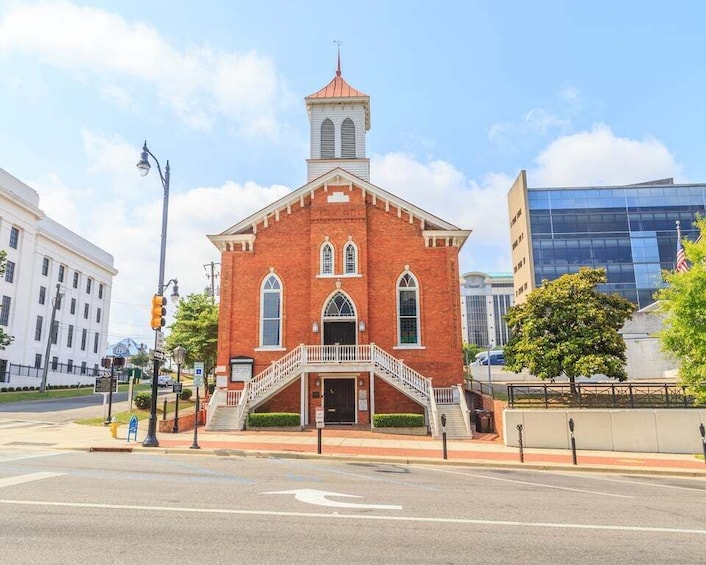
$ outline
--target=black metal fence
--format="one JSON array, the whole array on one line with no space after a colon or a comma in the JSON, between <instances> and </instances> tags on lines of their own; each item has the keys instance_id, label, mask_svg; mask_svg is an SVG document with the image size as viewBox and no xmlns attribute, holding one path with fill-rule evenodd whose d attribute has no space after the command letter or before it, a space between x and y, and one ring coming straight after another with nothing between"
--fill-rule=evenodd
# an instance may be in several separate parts
<instances>
[{"instance_id":1,"label":"black metal fence","mask_svg":"<svg viewBox=\"0 0 706 565\"><path fill-rule=\"evenodd\" d=\"M6 383L11 381L11 376L17 376L41 379L43 375L43 368L10 363L6 363L4 367L0 366L0 383ZM70 365L62 363L49 363L49 371L53 373L60 373L81 376L91 376L96 377L105 374L106 370L100 367L83 367L80 365Z\"/></svg>"},{"instance_id":2,"label":"black metal fence","mask_svg":"<svg viewBox=\"0 0 706 565\"><path fill-rule=\"evenodd\" d=\"M513 408L617 408L697 408L694 397L688 393L686 387L673 383L583 383L572 385L568 383L556 383L546 384L542 383L524 384L512 383L506 385L508 405Z\"/></svg>"}]
</instances>

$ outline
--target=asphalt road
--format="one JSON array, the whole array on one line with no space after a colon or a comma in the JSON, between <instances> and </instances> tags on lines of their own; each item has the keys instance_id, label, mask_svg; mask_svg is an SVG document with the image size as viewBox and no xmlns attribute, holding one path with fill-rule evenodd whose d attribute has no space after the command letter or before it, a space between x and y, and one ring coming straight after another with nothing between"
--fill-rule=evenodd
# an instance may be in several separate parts
<instances>
[{"instance_id":1,"label":"asphalt road","mask_svg":"<svg viewBox=\"0 0 706 565\"><path fill-rule=\"evenodd\" d=\"M49 398L45 400L36 400L7 403L0 403L0 414L7 418L62 423L73 421L77 419L97 417L103 417L108 413L104 406L103 394L93 394L89 395L65 398ZM128 396L126 392L113 394L112 412L128 410ZM164 394L171 394L171 390L161 389L158 392L160 396Z\"/></svg>"},{"instance_id":2,"label":"asphalt road","mask_svg":"<svg viewBox=\"0 0 706 565\"><path fill-rule=\"evenodd\" d=\"M595 475L451 467L263 458L245 458L204 454L41 452L5 448L0 451L0 526L3 562L16 564L55 563L254 563L259 564L315 563L366 564L375 563L617 563L704 563L706 559L706 484L696 479Z\"/></svg>"}]
</instances>

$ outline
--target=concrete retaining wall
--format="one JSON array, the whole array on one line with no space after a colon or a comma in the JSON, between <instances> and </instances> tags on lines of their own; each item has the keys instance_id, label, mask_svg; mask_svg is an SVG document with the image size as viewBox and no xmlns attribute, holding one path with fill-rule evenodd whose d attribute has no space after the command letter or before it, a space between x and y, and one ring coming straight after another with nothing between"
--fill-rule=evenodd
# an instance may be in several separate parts
<instances>
[{"instance_id":1,"label":"concrete retaining wall","mask_svg":"<svg viewBox=\"0 0 706 565\"><path fill-rule=\"evenodd\" d=\"M503 438L507 446L518 447L518 423L523 425L523 447L570 449L569 417L574 419L576 444L578 450L595 450L635 452L680 453L702 453L702 442L699 430L699 423L706 423L706 409L640 409L618 410L607 409L583 410L529 410L507 409L503 411Z\"/></svg>"}]
</instances>

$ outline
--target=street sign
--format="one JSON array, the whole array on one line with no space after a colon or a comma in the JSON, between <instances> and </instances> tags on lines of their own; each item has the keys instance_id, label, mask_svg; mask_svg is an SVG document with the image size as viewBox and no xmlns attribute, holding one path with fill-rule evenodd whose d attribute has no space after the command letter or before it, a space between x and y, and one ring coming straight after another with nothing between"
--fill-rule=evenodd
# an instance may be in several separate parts
<instances>
[{"instance_id":1,"label":"street sign","mask_svg":"<svg viewBox=\"0 0 706 565\"><path fill-rule=\"evenodd\" d=\"M320 406L315 408L315 418L316 428L324 428L324 408Z\"/></svg>"},{"instance_id":2,"label":"street sign","mask_svg":"<svg viewBox=\"0 0 706 565\"><path fill-rule=\"evenodd\" d=\"M193 381L195 386L202 386L204 381L204 362L195 362L193 365L194 370L193 377Z\"/></svg>"},{"instance_id":3,"label":"street sign","mask_svg":"<svg viewBox=\"0 0 706 565\"><path fill-rule=\"evenodd\" d=\"M162 361L165 359L165 355L164 351L158 350L153 350L152 353L153 359L159 360Z\"/></svg>"},{"instance_id":4,"label":"street sign","mask_svg":"<svg viewBox=\"0 0 706 565\"><path fill-rule=\"evenodd\" d=\"M156 335L156 350L164 352L164 336L163 332L157 330Z\"/></svg>"},{"instance_id":5,"label":"street sign","mask_svg":"<svg viewBox=\"0 0 706 565\"><path fill-rule=\"evenodd\" d=\"M113 378L112 380L110 376L104 376L102 377L97 377L95 382L94 389L94 393L109 393L111 389L111 379L113 382L113 392L117 394L117 386L118 384L117 379Z\"/></svg>"},{"instance_id":6,"label":"street sign","mask_svg":"<svg viewBox=\"0 0 706 565\"><path fill-rule=\"evenodd\" d=\"M183 383L179 382L175 382L172 386L172 392L178 394L182 393L183 387Z\"/></svg>"}]
</instances>

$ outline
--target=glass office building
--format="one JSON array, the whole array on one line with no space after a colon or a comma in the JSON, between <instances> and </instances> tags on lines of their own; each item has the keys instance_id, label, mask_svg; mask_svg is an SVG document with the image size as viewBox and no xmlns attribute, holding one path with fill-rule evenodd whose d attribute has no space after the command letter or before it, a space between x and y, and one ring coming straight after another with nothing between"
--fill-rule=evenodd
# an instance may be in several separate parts
<instances>
[{"instance_id":1,"label":"glass office building","mask_svg":"<svg viewBox=\"0 0 706 565\"><path fill-rule=\"evenodd\" d=\"M704 214L706 207L706 184L674 184L672 178L643 184L608 187L563 188L527 188L525 183L523 201L526 205L525 222L517 220L524 215L517 209L512 217L519 226L513 244L513 260L516 274L521 268L523 248L529 253L530 272L523 275L530 278L529 290L541 285L542 279L552 280L564 274L577 272L582 266L606 268L609 281L599 290L620 294L642 308L652 303L655 291L663 285L662 270L674 270L677 244L676 221L680 220L682 236L694 239L698 235L692 224L697 214ZM527 243L522 247L523 227L527 234Z\"/></svg>"}]
</instances>

